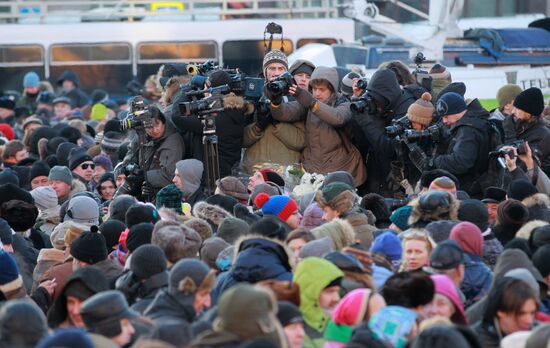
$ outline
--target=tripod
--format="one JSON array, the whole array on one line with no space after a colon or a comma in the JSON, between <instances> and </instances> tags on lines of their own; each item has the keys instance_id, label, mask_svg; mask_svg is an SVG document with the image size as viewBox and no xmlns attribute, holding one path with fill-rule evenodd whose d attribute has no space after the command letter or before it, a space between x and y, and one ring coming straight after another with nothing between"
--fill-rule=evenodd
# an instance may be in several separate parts
<instances>
[{"instance_id":1,"label":"tripod","mask_svg":"<svg viewBox=\"0 0 550 348\"><path fill-rule=\"evenodd\" d=\"M220 177L218 151L218 138L216 134L215 122L213 117L206 116L202 119L203 127L203 136L202 140L203 144L203 162L205 166L206 178L206 192L208 196L213 195L216 187L216 182Z\"/></svg>"}]
</instances>

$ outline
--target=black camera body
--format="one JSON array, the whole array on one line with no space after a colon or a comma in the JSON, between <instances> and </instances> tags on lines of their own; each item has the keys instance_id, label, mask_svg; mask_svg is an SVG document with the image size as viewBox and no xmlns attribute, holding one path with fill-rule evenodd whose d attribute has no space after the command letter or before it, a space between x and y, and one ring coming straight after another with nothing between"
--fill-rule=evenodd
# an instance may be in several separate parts
<instances>
[{"instance_id":1,"label":"black camera body","mask_svg":"<svg viewBox=\"0 0 550 348\"><path fill-rule=\"evenodd\" d=\"M201 118L204 116L220 112L224 110L223 98L225 94L227 94L232 91L228 84L210 88L206 90L192 91L187 92L186 95L193 97L198 97L203 98L206 93L210 93L211 97L204 99L200 99L189 102L178 103L179 108L182 116L188 116L195 115Z\"/></svg>"},{"instance_id":2,"label":"black camera body","mask_svg":"<svg viewBox=\"0 0 550 348\"><path fill-rule=\"evenodd\" d=\"M495 151L489 152L489 156L501 158L505 158L506 154L507 155L512 159L516 158L513 150L506 150L501 148L501 149ZM527 153L525 141L520 139L515 141L508 145L516 148L516 153L519 155L524 155Z\"/></svg>"},{"instance_id":3,"label":"black camera body","mask_svg":"<svg viewBox=\"0 0 550 348\"><path fill-rule=\"evenodd\" d=\"M412 126L411 122L410 121L407 117L408 116L404 116L400 118L395 120L392 120L392 125L385 127L386 134L391 137L396 137L402 135L407 130L411 130Z\"/></svg>"},{"instance_id":4,"label":"black camera body","mask_svg":"<svg viewBox=\"0 0 550 348\"><path fill-rule=\"evenodd\" d=\"M362 90L366 90L366 89L368 85L368 80L365 78L360 78L357 82L356 87L357 85L357 88Z\"/></svg>"},{"instance_id":5,"label":"black camera body","mask_svg":"<svg viewBox=\"0 0 550 348\"><path fill-rule=\"evenodd\" d=\"M436 125L429 126L427 129L423 130L405 129L402 136L410 142L415 142L419 141L423 139L428 139L434 142L440 142L442 135L442 130L439 125L435 124Z\"/></svg>"},{"instance_id":6,"label":"black camera body","mask_svg":"<svg viewBox=\"0 0 550 348\"><path fill-rule=\"evenodd\" d=\"M286 72L281 75L277 77L273 80L267 83L266 88L272 93L276 95L287 95L289 92L289 87L295 84L294 80L292 76L289 72Z\"/></svg>"},{"instance_id":7,"label":"black camera body","mask_svg":"<svg viewBox=\"0 0 550 348\"><path fill-rule=\"evenodd\" d=\"M238 95L242 95L245 99L254 101L260 99L263 93L263 89L264 81L262 78L255 78L249 77L239 71L232 73L231 75L231 90Z\"/></svg>"},{"instance_id":8,"label":"black camera body","mask_svg":"<svg viewBox=\"0 0 550 348\"><path fill-rule=\"evenodd\" d=\"M130 111L124 119L120 121L120 128L123 130L132 129L141 130L144 128L153 128L153 118L151 113L148 107L141 96L135 96L130 105Z\"/></svg>"},{"instance_id":9,"label":"black camera body","mask_svg":"<svg viewBox=\"0 0 550 348\"><path fill-rule=\"evenodd\" d=\"M350 105L350 110L355 113L363 113L366 109L370 115L376 113L376 104L374 98L366 91L364 94L356 98L352 98L352 101Z\"/></svg>"}]
</instances>

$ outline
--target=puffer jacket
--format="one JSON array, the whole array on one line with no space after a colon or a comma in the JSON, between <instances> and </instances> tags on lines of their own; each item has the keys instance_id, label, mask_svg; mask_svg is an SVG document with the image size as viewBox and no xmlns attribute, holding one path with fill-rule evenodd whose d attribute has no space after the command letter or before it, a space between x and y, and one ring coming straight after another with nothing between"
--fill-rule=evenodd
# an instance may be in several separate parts
<instances>
[{"instance_id":1,"label":"puffer jacket","mask_svg":"<svg viewBox=\"0 0 550 348\"><path fill-rule=\"evenodd\" d=\"M327 104L317 101L317 107L307 108L296 101L281 104L277 106L272 105L272 115L275 120L291 122L305 120L306 136L306 147L302 154L303 164L306 171L312 173L327 174L331 172L342 170L349 172L354 178L355 187L362 185L366 179L366 169L359 151L351 141L350 136L346 130L346 125L352 120L352 114L350 110L350 104L345 98L341 98L338 94L333 94ZM311 75L311 80L320 79L328 81L332 86L334 91L338 91L338 75L335 69L324 67L317 67ZM306 90L299 93L311 93Z\"/></svg>"},{"instance_id":2,"label":"puffer jacket","mask_svg":"<svg viewBox=\"0 0 550 348\"><path fill-rule=\"evenodd\" d=\"M476 255L468 253L464 253L466 261L464 278L461 284L460 289L466 298L465 308L476 302L481 298L488 293L490 287L493 279L493 274L480 257Z\"/></svg>"}]
</instances>

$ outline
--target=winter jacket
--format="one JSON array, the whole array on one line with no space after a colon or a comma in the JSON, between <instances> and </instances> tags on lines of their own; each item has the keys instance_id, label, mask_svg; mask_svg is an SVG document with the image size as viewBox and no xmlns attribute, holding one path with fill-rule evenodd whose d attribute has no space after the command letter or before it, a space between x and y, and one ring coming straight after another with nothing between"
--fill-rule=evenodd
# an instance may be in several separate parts
<instances>
[{"instance_id":1,"label":"winter jacket","mask_svg":"<svg viewBox=\"0 0 550 348\"><path fill-rule=\"evenodd\" d=\"M58 203L60 207L64 202L65 202L69 200L74 194L86 191L86 187L82 182L77 179L73 179L72 182L71 186L71 190L67 196L58 198Z\"/></svg>"},{"instance_id":2,"label":"winter jacket","mask_svg":"<svg viewBox=\"0 0 550 348\"><path fill-rule=\"evenodd\" d=\"M267 280L292 281L292 261L290 258L292 254L283 243L274 239L252 235L247 236L236 242L237 255L233 265L229 271L219 276L217 282L216 286L212 291L212 303L215 304L223 292L240 282L256 283L260 281Z\"/></svg>"},{"instance_id":3,"label":"winter jacket","mask_svg":"<svg viewBox=\"0 0 550 348\"><path fill-rule=\"evenodd\" d=\"M103 274L107 280L111 289L114 289L114 284L117 278L122 274L123 270L122 266L117 262L108 258L92 265L100 270L101 270Z\"/></svg>"},{"instance_id":4,"label":"winter jacket","mask_svg":"<svg viewBox=\"0 0 550 348\"><path fill-rule=\"evenodd\" d=\"M153 301L157 294L168 286L168 272L163 272L154 275L146 280L140 284L138 291L138 296L135 302L131 307L134 310L142 314L149 306Z\"/></svg>"},{"instance_id":5,"label":"winter jacket","mask_svg":"<svg viewBox=\"0 0 550 348\"><path fill-rule=\"evenodd\" d=\"M406 114L408 108L416 99L410 94L405 92L401 89L393 72L387 69L381 69L374 74L369 82L367 89L368 93L376 98L388 101L388 104L383 113L370 114L366 111L363 113L354 113L353 118L359 128L362 132L367 143L358 149L367 160L367 180L366 187L368 192L376 192L386 197L393 195L388 186L388 179L390 171L390 162L396 160L396 153L393 139L387 136L385 127L390 126L393 119L398 119Z\"/></svg>"},{"instance_id":6,"label":"winter jacket","mask_svg":"<svg viewBox=\"0 0 550 348\"><path fill-rule=\"evenodd\" d=\"M34 291L42 280L44 275L48 269L55 265L63 262L65 258L65 253L61 250L50 248L46 248L41 250L40 250L37 261L37 264L33 272L33 282L32 291Z\"/></svg>"},{"instance_id":7,"label":"winter jacket","mask_svg":"<svg viewBox=\"0 0 550 348\"><path fill-rule=\"evenodd\" d=\"M39 283L46 280L50 280L55 279L56 283L52 297L54 301L58 298L62 290L73 271L72 264L72 257L67 257L64 262L57 264L53 266L45 272L42 278Z\"/></svg>"},{"instance_id":8,"label":"winter jacket","mask_svg":"<svg viewBox=\"0 0 550 348\"><path fill-rule=\"evenodd\" d=\"M326 174L332 172L342 170L349 172L354 178L355 187L362 185L366 179L366 170L359 150L353 145L345 127L352 118L349 102L342 98L338 94L334 94L326 104L321 102L317 101L314 107L306 107L295 101L272 106L272 114L274 119L287 122L305 121L306 137L306 147L302 154L303 165L306 171L312 173ZM338 74L334 68L317 67L312 74L311 79L325 79L332 85L334 91L338 91ZM306 90L300 93L311 93Z\"/></svg>"},{"instance_id":9,"label":"winter jacket","mask_svg":"<svg viewBox=\"0 0 550 348\"><path fill-rule=\"evenodd\" d=\"M464 253L466 261L465 264L465 269L464 278L461 284L460 289L465 296L467 301L464 306L466 307L477 301L488 292L493 279L493 275L491 271L479 256L468 253Z\"/></svg>"},{"instance_id":10,"label":"winter jacket","mask_svg":"<svg viewBox=\"0 0 550 348\"><path fill-rule=\"evenodd\" d=\"M529 221L538 220L542 220L550 223L550 199L547 194L539 193L526 198L522 202L527 208L529 211Z\"/></svg>"},{"instance_id":11,"label":"winter jacket","mask_svg":"<svg viewBox=\"0 0 550 348\"><path fill-rule=\"evenodd\" d=\"M504 122L507 133L506 143L510 143L518 139L527 141L532 150L534 155L536 155L541 162L541 167L547 175L550 175L550 130L541 118L536 118L531 122L528 123L524 122L518 123L511 117L505 120Z\"/></svg>"},{"instance_id":12,"label":"winter jacket","mask_svg":"<svg viewBox=\"0 0 550 348\"><path fill-rule=\"evenodd\" d=\"M500 343L503 338L501 331L498 329L498 325L494 323L486 323L480 321L472 326L472 328L478 338L478 339L484 348L500 348Z\"/></svg>"},{"instance_id":13,"label":"winter jacket","mask_svg":"<svg viewBox=\"0 0 550 348\"><path fill-rule=\"evenodd\" d=\"M455 175L459 179L461 188L472 196L480 194L480 187L475 184L480 175L486 172L488 168L489 138L490 131L489 124L487 120L488 112L476 103L471 103L463 117L456 123L451 128L452 139L447 150L447 154L436 156L433 160L434 167L446 170Z\"/></svg>"},{"instance_id":14,"label":"winter jacket","mask_svg":"<svg viewBox=\"0 0 550 348\"><path fill-rule=\"evenodd\" d=\"M19 234L12 235L13 240L12 245L14 251L13 255L19 270L19 272L23 279L25 291L26 290L28 294L31 291L33 282L33 276L32 278L33 271L37 263L38 254L39 252L33 247L32 243L29 239L25 238Z\"/></svg>"},{"instance_id":15,"label":"winter jacket","mask_svg":"<svg viewBox=\"0 0 550 348\"><path fill-rule=\"evenodd\" d=\"M58 85L62 85L63 81L66 80L72 81L75 86L75 88L69 91L62 91L59 96L63 96L67 97L71 99L72 107L76 108L80 108L88 104L89 99L86 93L79 88L79 79L77 75L73 72L69 70L65 70L60 76L57 81Z\"/></svg>"},{"instance_id":16,"label":"winter jacket","mask_svg":"<svg viewBox=\"0 0 550 348\"><path fill-rule=\"evenodd\" d=\"M143 313L143 315L153 320L168 319L172 318L185 321L186 322L191 323L195 320L196 312L193 306L193 302L194 296L185 296L181 293L177 294L172 294L166 289L165 289L158 292L153 300Z\"/></svg>"}]
</instances>

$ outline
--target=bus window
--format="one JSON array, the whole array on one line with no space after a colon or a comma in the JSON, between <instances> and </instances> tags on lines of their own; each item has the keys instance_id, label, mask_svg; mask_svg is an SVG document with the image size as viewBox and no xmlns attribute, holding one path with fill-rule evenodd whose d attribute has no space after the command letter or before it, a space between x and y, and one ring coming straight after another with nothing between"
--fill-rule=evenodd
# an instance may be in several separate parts
<instances>
[{"instance_id":1,"label":"bus window","mask_svg":"<svg viewBox=\"0 0 550 348\"><path fill-rule=\"evenodd\" d=\"M0 76L3 76L0 80L0 91L5 90L12 90L21 91L23 87L22 84L24 75L30 71L34 71L39 75L41 79L45 79L44 56L44 50L42 46L38 45L15 45L11 46L5 45L0 45Z\"/></svg>"},{"instance_id":2,"label":"bus window","mask_svg":"<svg viewBox=\"0 0 550 348\"><path fill-rule=\"evenodd\" d=\"M92 93L93 89L101 87L108 91L111 95L120 97L127 96L125 84L133 78L132 67L132 53L130 43L94 43L92 44L56 44L51 47L50 62L50 79L54 84L63 71L69 69L73 71L79 76L80 82L80 87L88 93Z\"/></svg>"},{"instance_id":3,"label":"bus window","mask_svg":"<svg viewBox=\"0 0 550 348\"><path fill-rule=\"evenodd\" d=\"M156 74L161 65L167 63L201 63L211 59L218 62L218 48L215 41L201 41L199 42L148 42L140 43L137 50L138 78L142 83L149 75Z\"/></svg>"},{"instance_id":4,"label":"bus window","mask_svg":"<svg viewBox=\"0 0 550 348\"><path fill-rule=\"evenodd\" d=\"M297 48L299 48L307 44L314 43L320 43L330 45L338 43L338 40L334 38L302 38L304 39L299 39L297 43Z\"/></svg>"},{"instance_id":5,"label":"bus window","mask_svg":"<svg viewBox=\"0 0 550 348\"><path fill-rule=\"evenodd\" d=\"M244 72L250 76L257 76L262 70L262 64L265 50L263 40L244 40L232 41L230 40L223 43L222 53L223 61L223 65L232 68L239 68ZM286 39L284 41L284 50L287 55L291 54L293 50L292 40ZM272 49L281 49L281 41L274 39Z\"/></svg>"}]
</instances>

